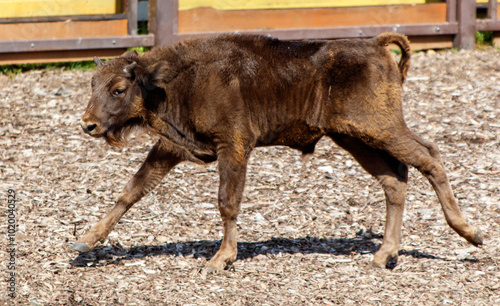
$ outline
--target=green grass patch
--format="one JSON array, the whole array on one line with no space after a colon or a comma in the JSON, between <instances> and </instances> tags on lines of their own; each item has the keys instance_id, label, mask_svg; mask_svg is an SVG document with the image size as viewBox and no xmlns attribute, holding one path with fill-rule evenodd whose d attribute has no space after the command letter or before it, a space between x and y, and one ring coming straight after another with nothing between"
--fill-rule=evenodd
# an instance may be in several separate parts
<instances>
[{"instance_id":1,"label":"green grass patch","mask_svg":"<svg viewBox=\"0 0 500 306\"><path fill-rule=\"evenodd\" d=\"M95 63L92 61L80 61L76 62L60 62L56 63L34 64L22 64L4 65L0 65L0 73L11 76L15 76L17 74L32 70L40 70L44 69L51 70L62 68L74 70L75 69L82 70L86 70L90 69L95 68Z\"/></svg>"},{"instance_id":2,"label":"green grass patch","mask_svg":"<svg viewBox=\"0 0 500 306\"><path fill-rule=\"evenodd\" d=\"M493 45L493 32L491 31L476 31L475 36L477 45Z\"/></svg>"},{"instance_id":3,"label":"green grass patch","mask_svg":"<svg viewBox=\"0 0 500 306\"><path fill-rule=\"evenodd\" d=\"M401 53L402 53L400 49L399 48L397 49L391 49L390 51L395 54L397 55L401 55Z\"/></svg>"},{"instance_id":4,"label":"green grass patch","mask_svg":"<svg viewBox=\"0 0 500 306\"><path fill-rule=\"evenodd\" d=\"M128 50L134 50L138 52L140 54L144 53L150 50L150 47L131 47L133 48L128 48Z\"/></svg>"}]
</instances>

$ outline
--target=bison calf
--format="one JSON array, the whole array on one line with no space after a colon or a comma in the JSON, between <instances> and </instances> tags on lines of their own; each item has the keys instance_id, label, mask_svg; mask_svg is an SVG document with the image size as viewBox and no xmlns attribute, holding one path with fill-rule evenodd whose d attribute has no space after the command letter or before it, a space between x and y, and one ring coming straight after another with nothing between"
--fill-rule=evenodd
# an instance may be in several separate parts
<instances>
[{"instance_id":1,"label":"bison calf","mask_svg":"<svg viewBox=\"0 0 500 306\"><path fill-rule=\"evenodd\" d=\"M224 234L220 248L207 264L208 270L220 270L237 257L236 221L244 187L247 164L251 151L258 146L284 145L298 150L305 154L313 153L316 143L325 135L351 154L365 170L378 179L385 192L387 210L385 231L381 248L374 254L373 265L384 268L388 260L398 254L408 175L407 164L416 168L430 181L438 197L448 223L456 232L474 245L482 244L482 236L479 229L467 223L457 205L435 144L424 140L410 131L404 122L401 99L402 88L409 66L410 55L409 44L405 36L395 33L386 33L371 39L289 42L261 36L239 35L223 35L193 40L167 47L154 49L140 56L135 52L127 52L121 57L105 63L95 58L98 69L92 79L92 95L81 123L83 130L94 137L103 137L110 145L121 145L130 129L136 127L147 129L160 137L140 169L125 187L112 210L72 247L83 253L92 250L97 242L104 239L130 207L155 187L174 166L183 161L206 163L217 161L220 178L218 205L222 218ZM385 46L395 43L403 53L398 64Z\"/></svg>"}]
</instances>

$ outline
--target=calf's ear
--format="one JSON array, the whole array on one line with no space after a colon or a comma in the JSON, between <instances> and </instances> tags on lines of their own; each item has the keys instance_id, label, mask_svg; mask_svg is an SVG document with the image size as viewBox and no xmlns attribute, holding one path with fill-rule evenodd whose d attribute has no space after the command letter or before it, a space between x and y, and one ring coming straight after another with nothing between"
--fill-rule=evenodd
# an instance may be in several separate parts
<instances>
[{"instance_id":1,"label":"calf's ear","mask_svg":"<svg viewBox=\"0 0 500 306\"><path fill-rule=\"evenodd\" d=\"M167 62L160 62L153 65L149 68L147 73L148 75L148 81L153 85L159 87L163 87L176 77L178 73L171 68Z\"/></svg>"},{"instance_id":2,"label":"calf's ear","mask_svg":"<svg viewBox=\"0 0 500 306\"><path fill-rule=\"evenodd\" d=\"M131 51L127 51L120 56L122 58L123 58L129 62L133 62L136 61L139 55L137 51L133 50L129 50Z\"/></svg>"}]
</instances>

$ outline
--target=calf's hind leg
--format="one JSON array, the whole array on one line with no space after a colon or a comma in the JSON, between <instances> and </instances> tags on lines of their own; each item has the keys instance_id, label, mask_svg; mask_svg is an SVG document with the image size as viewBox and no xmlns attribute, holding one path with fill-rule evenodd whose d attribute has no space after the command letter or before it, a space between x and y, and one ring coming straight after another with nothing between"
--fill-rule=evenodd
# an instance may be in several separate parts
<instances>
[{"instance_id":1,"label":"calf's hind leg","mask_svg":"<svg viewBox=\"0 0 500 306\"><path fill-rule=\"evenodd\" d=\"M70 247L82 253L91 251L97 242L106 238L115 225L128 210L145 195L159 184L165 175L177 164L182 160L179 157L168 150L161 141L158 141L149 153L142 166L125 187L111 211L101 220L85 235L81 239Z\"/></svg>"},{"instance_id":2,"label":"calf's hind leg","mask_svg":"<svg viewBox=\"0 0 500 306\"><path fill-rule=\"evenodd\" d=\"M391 257L397 257L401 238L402 219L403 215L406 196L408 173L408 167L391 156L384 151L371 148L358 139L343 135L331 135L331 138L341 147L349 152L360 164L366 171L378 179L384 190L386 201L386 222L384 236L381 248L376 253L372 262L373 266L385 268L388 261Z\"/></svg>"},{"instance_id":3,"label":"calf's hind leg","mask_svg":"<svg viewBox=\"0 0 500 306\"><path fill-rule=\"evenodd\" d=\"M458 206L454 196L446 174L436 145L419 137L406 129L394 136L394 138L386 141L384 146L387 152L399 160L418 169L428 180L431 184L437 195L448 224L461 236L475 246L483 244L482 232L478 228L467 223Z\"/></svg>"}]
</instances>

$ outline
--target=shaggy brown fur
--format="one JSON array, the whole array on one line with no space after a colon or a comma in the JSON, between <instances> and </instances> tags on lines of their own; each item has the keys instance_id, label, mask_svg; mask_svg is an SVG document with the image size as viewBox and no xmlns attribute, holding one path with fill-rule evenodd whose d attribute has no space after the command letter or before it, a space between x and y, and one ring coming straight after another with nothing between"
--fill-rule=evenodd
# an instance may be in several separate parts
<instances>
[{"instance_id":1,"label":"shaggy brown fur","mask_svg":"<svg viewBox=\"0 0 500 306\"><path fill-rule=\"evenodd\" d=\"M375 266L384 267L389 259L398 253L409 165L414 166L427 177L436 192L448 222L455 231L474 245L483 243L480 231L466 222L457 205L444 170L437 147L412 133L404 123L401 100L402 86L409 68L410 52L407 37L396 33L386 33L371 39L289 42L266 37L242 35L224 35L188 41L169 47L155 49L141 56L133 51L104 64L97 59L98 69L92 80L92 96L82 120L83 130L94 137L104 137L111 145L121 145L127 130L133 127L143 127L157 134L160 138L137 173L128 183L111 212L72 247L81 252L92 250L98 240L103 240L127 210L157 185L176 164L183 161L206 163L217 160L220 177L218 205L223 221L224 235L220 249L206 265L211 270L220 270L237 258L236 220L244 187L247 162L252 149L259 146L281 145L288 146L307 154L313 153L316 143L326 135L354 156L364 169L379 180L385 192L387 208L386 228L382 245L372 261ZM401 48L402 56L398 65L385 46L393 42Z\"/></svg>"}]
</instances>

